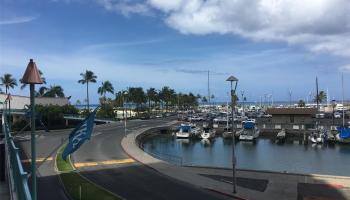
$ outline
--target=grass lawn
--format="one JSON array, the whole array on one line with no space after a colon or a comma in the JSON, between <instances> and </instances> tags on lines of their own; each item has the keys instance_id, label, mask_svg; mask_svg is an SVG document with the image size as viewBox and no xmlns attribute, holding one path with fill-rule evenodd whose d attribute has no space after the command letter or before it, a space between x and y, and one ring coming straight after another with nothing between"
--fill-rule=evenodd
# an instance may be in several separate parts
<instances>
[{"instance_id":1,"label":"grass lawn","mask_svg":"<svg viewBox=\"0 0 350 200\"><path fill-rule=\"evenodd\" d=\"M61 156L65 145L58 150L56 161L56 165L57 169L60 173L59 175L64 185L65 189L69 195L73 200L121 200L121 198L97 185L91 182L78 173L74 171L74 169L70 161L71 160L64 161Z\"/></svg>"}]
</instances>

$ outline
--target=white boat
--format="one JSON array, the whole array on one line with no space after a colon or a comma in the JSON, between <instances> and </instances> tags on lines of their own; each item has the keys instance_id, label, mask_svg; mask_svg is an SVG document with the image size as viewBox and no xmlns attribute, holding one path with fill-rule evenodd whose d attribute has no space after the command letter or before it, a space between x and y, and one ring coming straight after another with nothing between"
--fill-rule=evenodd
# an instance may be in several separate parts
<instances>
[{"instance_id":1,"label":"white boat","mask_svg":"<svg viewBox=\"0 0 350 200\"><path fill-rule=\"evenodd\" d=\"M204 139L210 139L215 137L215 132L216 134L215 130L207 128L204 128L201 134L201 138Z\"/></svg>"},{"instance_id":2,"label":"white boat","mask_svg":"<svg viewBox=\"0 0 350 200\"><path fill-rule=\"evenodd\" d=\"M252 141L258 138L260 133L260 131L256 126L256 124L252 121L245 121L243 124L243 131L240 133L239 140L244 141Z\"/></svg>"},{"instance_id":3,"label":"white boat","mask_svg":"<svg viewBox=\"0 0 350 200\"><path fill-rule=\"evenodd\" d=\"M197 137L199 137L201 133L201 129L200 128L195 125L197 124L190 124L191 128L191 132L190 130L192 136Z\"/></svg>"},{"instance_id":4,"label":"white boat","mask_svg":"<svg viewBox=\"0 0 350 200\"><path fill-rule=\"evenodd\" d=\"M234 135L233 132L232 132L230 127L226 127L224 130L224 132L222 134L223 138L226 139L232 139L233 135Z\"/></svg>"},{"instance_id":5,"label":"white boat","mask_svg":"<svg viewBox=\"0 0 350 200\"><path fill-rule=\"evenodd\" d=\"M234 133L235 137L235 138L239 138L242 133L243 133L244 129L243 128L239 130Z\"/></svg>"},{"instance_id":6,"label":"white boat","mask_svg":"<svg viewBox=\"0 0 350 200\"><path fill-rule=\"evenodd\" d=\"M315 131L309 135L309 139L312 143L316 143L319 144L324 143L324 136L325 138L323 131L324 130L317 130Z\"/></svg>"},{"instance_id":7,"label":"white boat","mask_svg":"<svg viewBox=\"0 0 350 200\"><path fill-rule=\"evenodd\" d=\"M276 137L276 138L278 142L282 142L285 141L286 136L286 132L285 129L281 129L283 130L279 131Z\"/></svg>"},{"instance_id":8,"label":"white boat","mask_svg":"<svg viewBox=\"0 0 350 200\"><path fill-rule=\"evenodd\" d=\"M189 125L181 124L178 128L177 132L175 134L176 138L190 138L192 135L191 130L191 126Z\"/></svg>"}]
</instances>

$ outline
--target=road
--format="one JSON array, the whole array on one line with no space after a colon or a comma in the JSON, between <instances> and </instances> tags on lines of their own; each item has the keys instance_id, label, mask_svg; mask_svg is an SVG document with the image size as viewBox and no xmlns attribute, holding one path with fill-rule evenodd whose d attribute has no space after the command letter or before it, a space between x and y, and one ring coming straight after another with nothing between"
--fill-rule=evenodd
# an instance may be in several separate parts
<instances>
[{"instance_id":1,"label":"road","mask_svg":"<svg viewBox=\"0 0 350 200\"><path fill-rule=\"evenodd\" d=\"M96 127L91 140L86 142L78 151L73 154L73 159L74 163L82 163L84 167L77 168L83 175L93 182L126 199L153 199L151 200L164 199L174 200L183 199L225 199L225 197L179 181L162 174L142 164L132 160L123 150L121 146L121 141L124 136L124 125L121 123L115 123ZM38 181L38 199L51 199L49 200L67 199L54 169L54 162L50 159L54 156L57 149L62 143L62 141L68 137L69 132L68 130L39 134L37 140L38 158L49 158L39 166ZM128 122L128 129L127 133L140 128L151 127L164 124L174 119L162 119L142 121L138 120ZM25 159L25 155L30 154L30 141L23 141L20 143L25 152L22 159ZM95 163L100 161L109 162L114 162L119 164L103 164L84 166L84 164Z\"/></svg>"}]
</instances>

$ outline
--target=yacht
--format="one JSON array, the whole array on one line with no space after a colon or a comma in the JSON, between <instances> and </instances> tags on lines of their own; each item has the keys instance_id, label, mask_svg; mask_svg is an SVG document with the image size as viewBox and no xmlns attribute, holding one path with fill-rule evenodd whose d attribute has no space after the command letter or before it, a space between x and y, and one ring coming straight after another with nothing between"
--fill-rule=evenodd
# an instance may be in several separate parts
<instances>
[{"instance_id":1,"label":"yacht","mask_svg":"<svg viewBox=\"0 0 350 200\"><path fill-rule=\"evenodd\" d=\"M204 139L209 139L214 138L216 133L215 130L208 128L204 128L201 134L201 138Z\"/></svg>"},{"instance_id":2,"label":"yacht","mask_svg":"<svg viewBox=\"0 0 350 200\"><path fill-rule=\"evenodd\" d=\"M286 138L286 133L285 129L281 129L283 130L279 131L276 137L277 142L284 142Z\"/></svg>"},{"instance_id":3,"label":"yacht","mask_svg":"<svg viewBox=\"0 0 350 200\"><path fill-rule=\"evenodd\" d=\"M191 127L190 125L182 124L178 127L178 128L177 132L175 134L176 138L190 138L192 136Z\"/></svg>"},{"instance_id":4,"label":"yacht","mask_svg":"<svg viewBox=\"0 0 350 200\"><path fill-rule=\"evenodd\" d=\"M239 140L244 141L253 141L257 138L259 137L260 131L256 126L255 122L252 120L253 121L246 120L248 121L243 122L243 131L240 133Z\"/></svg>"}]
</instances>

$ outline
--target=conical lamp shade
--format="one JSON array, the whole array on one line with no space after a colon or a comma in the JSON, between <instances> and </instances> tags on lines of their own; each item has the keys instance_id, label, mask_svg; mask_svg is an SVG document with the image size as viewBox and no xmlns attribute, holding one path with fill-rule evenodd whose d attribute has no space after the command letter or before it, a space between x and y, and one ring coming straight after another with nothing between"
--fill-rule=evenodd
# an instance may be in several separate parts
<instances>
[{"instance_id":1,"label":"conical lamp shade","mask_svg":"<svg viewBox=\"0 0 350 200\"><path fill-rule=\"evenodd\" d=\"M40 76L39 70L38 70L36 65L32 58L31 60L30 58L30 62L29 62L25 72L22 79L21 80L22 83L29 84L43 84L43 82Z\"/></svg>"}]
</instances>

